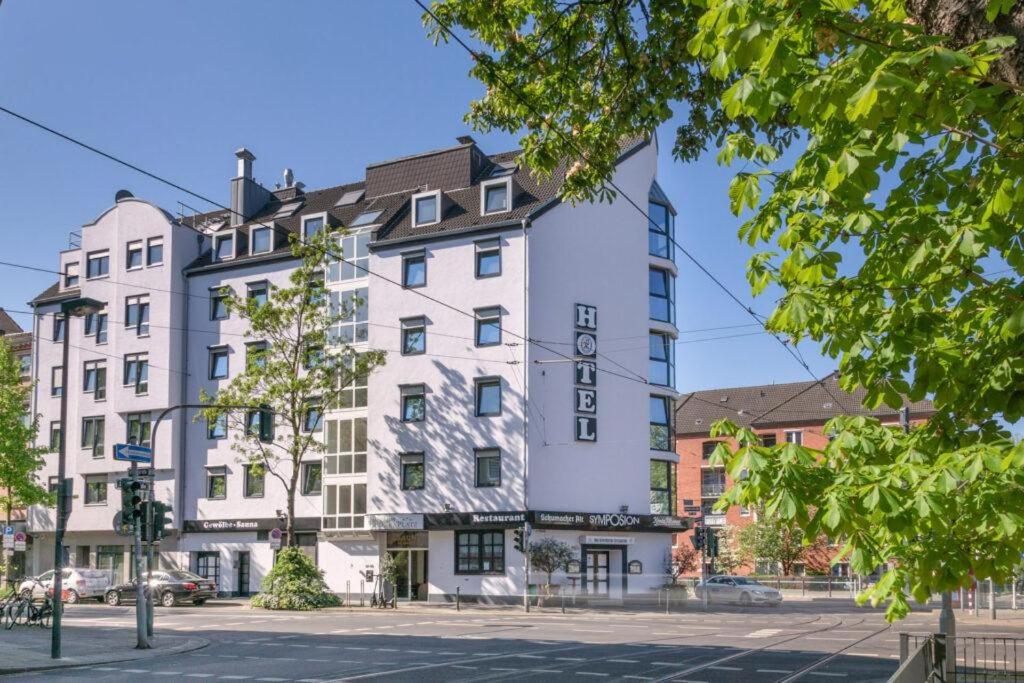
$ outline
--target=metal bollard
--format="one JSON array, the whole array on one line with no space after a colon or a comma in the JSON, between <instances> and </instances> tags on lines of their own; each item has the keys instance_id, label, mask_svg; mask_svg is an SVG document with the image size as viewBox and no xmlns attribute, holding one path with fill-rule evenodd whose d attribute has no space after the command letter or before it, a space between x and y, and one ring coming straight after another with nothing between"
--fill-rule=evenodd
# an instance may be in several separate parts
<instances>
[{"instance_id":1,"label":"metal bollard","mask_svg":"<svg viewBox=\"0 0 1024 683\"><path fill-rule=\"evenodd\" d=\"M363 607L364 605L365 588L365 584L364 580L360 580L360 606Z\"/></svg>"},{"instance_id":2,"label":"metal bollard","mask_svg":"<svg viewBox=\"0 0 1024 683\"><path fill-rule=\"evenodd\" d=\"M669 613L670 598L671 596L670 589L666 589L666 597L665 601L666 611L666 615L670 614Z\"/></svg>"},{"instance_id":3,"label":"metal bollard","mask_svg":"<svg viewBox=\"0 0 1024 683\"><path fill-rule=\"evenodd\" d=\"M1011 585L1011 610L1018 610L1017 601L1017 580L1014 576Z\"/></svg>"},{"instance_id":4,"label":"metal bollard","mask_svg":"<svg viewBox=\"0 0 1024 683\"><path fill-rule=\"evenodd\" d=\"M564 592L560 590L559 593L560 593L561 603L561 610L562 614L565 614L565 599Z\"/></svg>"},{"instance_id":5,"label":"metal bollard","mask_svg":"<svg viewBox=\"0 0 1024 683\"><path fill-rule=\"evenodd\" d=\"M350 580L346 580L346 600L345 604L351 609L352 605L351 600L350 584Z\"/></svg>"},{"instance_id":6,"label":"metal bollard","mask_svg":"<svg viewBox=\"0 0 1024 683\"><path fill-rule=\"evenodd\" d=\"M457 586L456 591L456 610L461 612L461 587Z\"/></svg>"},{"instance_id":7,"label":"metal bollard","mask_svg":"<svg viewBox=\"0 0 1024 683\"><path fill-rule=\"evenodd\" d=\"M909 656L909 634L905 633L899 633L899 659L900 663L905 662Z\"/></svg>"},{"instance_id":8,"label":"metal bollard","mask_svg":"<svg viewBox=\"0 0 1024 683\"><path fill-rule=\"evenodd\" d=\"M995 586L993 579L989 577L988 581L989 593L989 614L991 620L996 620Z\"/></svg>"}]
</instances>

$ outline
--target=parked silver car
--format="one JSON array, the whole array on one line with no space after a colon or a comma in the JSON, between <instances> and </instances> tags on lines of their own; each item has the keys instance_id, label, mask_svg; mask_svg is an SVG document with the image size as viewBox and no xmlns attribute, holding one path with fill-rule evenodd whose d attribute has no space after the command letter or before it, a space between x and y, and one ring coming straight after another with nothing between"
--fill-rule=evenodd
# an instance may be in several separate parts
<instances>
[{"instance_id":1,"label":"parked silver car","mask_svg":"<svg viewBox=\"0 0 1024 683\"><path fill-rule=\"evenodd\" d=\"M63 601L73 605L83 598L95 598L102 601L105 593L110 584L110 573L104 570L100 570L84 568L64 568L62 572L62 585ZM19 587L19 594L26 597L30 596L36 599L42 599L44 592L52 593L54 572L50 570L36 577L34 581L30 579L23 581Z\"/></svg>"},{"instance_id":2,"label":"parked silver car","mask_svg":"<svg viewBox=\"0 0 1024 683\"><path fill-rule=\"evenodd\" d=\"M782 596L779 591L764 585L754 579L740 576L720 575L709 578L695 587L695 594L698 599L703 599L704 592L707 592L709 603L735 603L746 606L754 604L766 604L772 606L778 606L782 600Z\"/></svg>"}]
</instances>

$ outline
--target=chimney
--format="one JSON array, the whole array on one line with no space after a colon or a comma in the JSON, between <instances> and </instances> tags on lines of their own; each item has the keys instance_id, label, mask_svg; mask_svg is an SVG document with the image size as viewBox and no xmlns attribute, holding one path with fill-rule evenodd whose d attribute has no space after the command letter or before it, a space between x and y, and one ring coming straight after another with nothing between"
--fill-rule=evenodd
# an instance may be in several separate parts
<instances>
[{"instance_id":1,"label":"chimney","mask_svg":"<svg viewBox=\"0 0 1024 683\"><path fill-rule=\"evenodd\" d=\"M253 161L257 158L249 150L242 148L235 152L237 160L237 175L231 182L231 208L230 225L235 226L243 224L262 209L267 203L271 196L270 192L257 183L253 178Z\"/></svg>"},{"instance_id":2,"label":"chimney","mask_svg":"<svg viewBox=\"0 0 1024 683\"><path fill-rule=\"evenodd\" d=\"M292 187L294 180L293 170L289 168L285 168L283 174L284 186L287 188Z\"/></svg>"}]
</instances>

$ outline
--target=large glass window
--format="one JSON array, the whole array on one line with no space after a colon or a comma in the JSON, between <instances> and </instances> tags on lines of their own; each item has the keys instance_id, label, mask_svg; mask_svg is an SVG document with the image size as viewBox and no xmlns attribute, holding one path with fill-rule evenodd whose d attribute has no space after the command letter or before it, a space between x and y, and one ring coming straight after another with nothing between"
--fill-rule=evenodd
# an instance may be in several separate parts
<instances>
[{"instance_id":1,"label":"large glass window","mask_svg":"<svg viewBox=\"0 0 1024 683\"><path fill-rule=\"evenodd\" d=\"M662 204L651 202L648 209L649 221L649 254L664 258L672 259L673 218L668 207Z\"/></svg>"},{"instance_id":2,"label":"large glass window","mask_svg":"<svg viewBox=\"0 0 1024 683\"><path fill-rule=\"evenodd\" d=\"M422 490L425 486L425 466L424 455L421 451L420 453L405 453L400 455L401 479L401 490Z\"/></svg>"},{"instance_id":3,"label":"large glass window","mask_svg":"<svg viewBox=\"0 0 1024 683\"><path fill-rule=\"evenodd\" d=\"M650 508L651 514L660 515L677 515L677 477L676 464L670 461L656 460L650 460Z\"/></svg>"},{"instance_id":4,"label":"large glass window","mask_svg":"<svg viewBox=\"0 0 1024 683\"><path fill-rule=\"evenodd\" d=\"M105 417L100 416L94 417L85 417L82 419L81 440L81 449L91 451L93 457L102 457L104 448Z\"/></svg>"},{"instance_id":5,"label":"large glass window","mask_svg":"<svg viewBox=\"0 0 1024 683\"><path fill-rule=\"evenodd\" d=\"M335 408L344 409L366 407L368 400L368 374L364 372L358 374L353 371L358 360L354 357L350 356L340 359L337 364L336 380L340 385Z\"/></svg>"},{"instance_id":6,"label":"large glass window","mask_svg":"<svg viewBox=\"0 0 1024 683\"><path fill-rule=\"evenodd\" d=\"M337 529L364 528L365 524L366 504L366 484L340 484L324 486L324 516L322 522L322 529Z\"/></svg>"},{"instance_id":7,"label":"large glass window","mask_svg":"<svg viewBox=\"0 0 1024 683\"><path fill-rule=\"evenodd\" d=\"M127 428L127 443L147 447L151 447L151 415L148 411L141 413L131 413L126 416Z\"/></svg>"},{"instance_id":8,"label":"large glass window","mask_svg":"<svg viewBox=\"0 0 1024 683\"><path fill-rule=\"evenodd\" d=\"M666 270L655 268L649 268L649 314L651 319L672 323L674 322L674 277Z\"/></svg>"},{"instance_id":9,"label":"large glass window","mask_svg":"<svg viewBox=\"0 0 1024 683\"><path fill-rule=\"evenodd\" d=\"M359 233L340 236L337 241L341 261L332 261L328 267L328 282L341 282L368 277L369 255L368 245L370 236L369 232L365 231Z\"/></svg>"},{"instance_id":10,"label":"large glass window","mask_svg":"<svg viewBox=\"0 0 1024 683\"><path fill-rule=\"evenodd\" d=\"M672 450L671 445L670 410L670 401L668 397L651 395L649 399L650 407L650 449L668 451Z\"/></svg>"},{"instance_id":11,"label":"large glass window","mask_svg":"<svg viewBox=\"0 0 1024 683\"><path fill-rule=\"evenodd\" d=\"M501 453L499 449L488 448L475 450L475 483L476 487L499 487L501 484Z\"/></svg>"},{"instance_id":12,"label":"large glass window","mask_svg":"<svg viewBox=\"0 0 1024 683\"><path fill-rule=\"evenodd\" d=\"M504 530L492 531L455 531L456 551L456 574L504 574Z\"/></svg>"},{"instance_id":13,"label":"large glass window","mask_svg":"<svg viewBox=\"0 0 1024 683\"><path fill-rule=\"evenodd\" d=\"M330 292L330 314L337 319L332 327L330 337L331 341L336 344L347 344L365 342L368 338L368 288L363 288L341 292L335 291Z\"/></svg>"},{"instance_id":14,"label":"large glass window","mask_svg":"<svg viewBox=\"0 0 1024 683\"><path fill-rule=\"evenodd\" d=\"M475 414L478 416L492 416L501 414L501 381L497 378L476 379L475 393L476 399Z\"/></svg>"},{"instance_id":15,"label":"large glass window","mask_svg":"<svg viewBox=\"0 0 1024 683\"><path fill-rule=\"evenodd\" d=\"M327 420L325 430L325 455L324 459L325 475L366 473L367 444L367 421L365 417L347 419Z\"/></svg>"},{"instance_id":16,"label":"large glass window","mask_svg":"<svg viewBox=\"0 0 1024 683\"><path fill-rule=\"evenodd\" d=\"M649 335L649 374L648 381L652 384L664 386L674 386L674 343L668 334L651 331Z\"/></svg>"}]
</instances>

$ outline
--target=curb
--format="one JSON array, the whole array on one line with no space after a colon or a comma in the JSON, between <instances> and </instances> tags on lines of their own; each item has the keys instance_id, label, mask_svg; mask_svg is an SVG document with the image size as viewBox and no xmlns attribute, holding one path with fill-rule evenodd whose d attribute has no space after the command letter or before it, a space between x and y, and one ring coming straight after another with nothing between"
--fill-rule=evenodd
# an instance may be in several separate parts
<instances>
[{"instance_id":1,"label":"curb","mask_svg":"<svg viewBox=\"0 0 1024 683\"><path fill-rule=\"evenodd\" d=\"M189 638L183 643L166 648L152 648L148 650L133 650L120 656L114 656L63 658L57 662L49 662L41 664L16 667L0 667L0 676L4 676L41 671L45 671L122 662L135 661L194 651L204 648L209 645L210 641L202 638Z\"/></svg>"}]
</instances>

